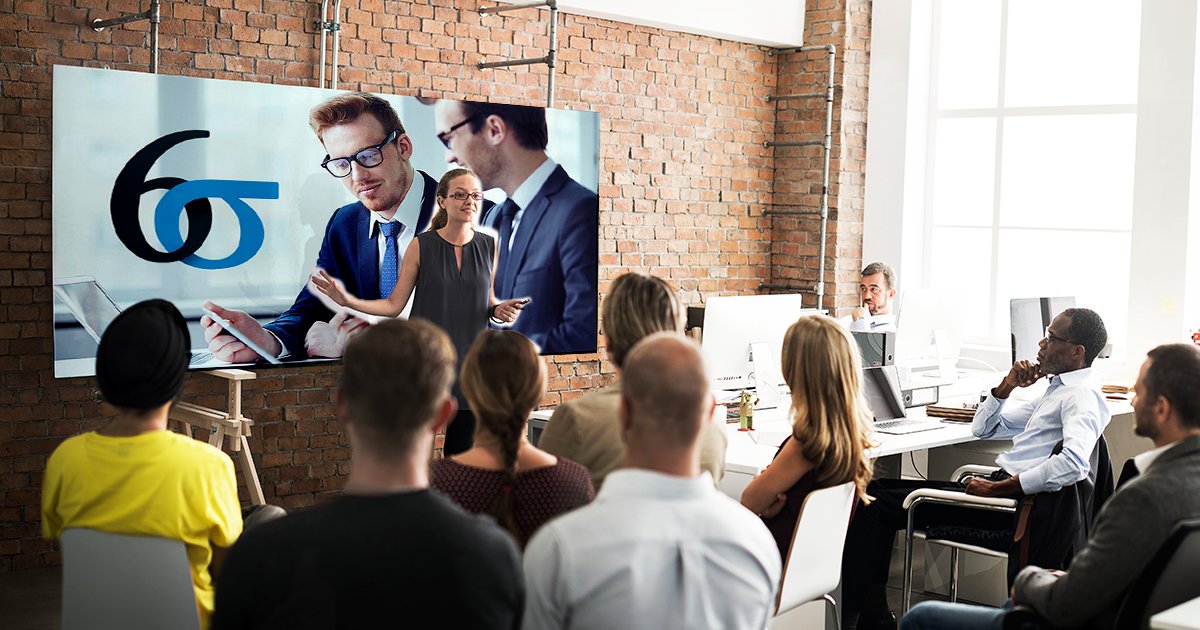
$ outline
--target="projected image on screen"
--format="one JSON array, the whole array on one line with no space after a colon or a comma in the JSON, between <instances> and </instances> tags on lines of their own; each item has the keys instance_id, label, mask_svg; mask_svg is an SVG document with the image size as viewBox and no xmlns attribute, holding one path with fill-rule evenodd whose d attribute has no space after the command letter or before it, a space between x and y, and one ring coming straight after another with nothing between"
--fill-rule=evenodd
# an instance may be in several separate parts
<instances>
[{"instance_id":1,"label":"projected image on screen","mask_svg":"<svg viewBox=\"0 0 1200 630\"><path fill-rule=\"evenodd\" d=\"M413 98L56 66L54 82L54 192L55 376L92 375L97 338L114 313L146 298L171 300L189 320L195 369L339 359L346 343L381 316L421 316L446 328L462 353L485 327L510 327L533 339L545 354L595 352L599 158L596 114L484 103L423 101Z\"/></svg>"}]
</instances>

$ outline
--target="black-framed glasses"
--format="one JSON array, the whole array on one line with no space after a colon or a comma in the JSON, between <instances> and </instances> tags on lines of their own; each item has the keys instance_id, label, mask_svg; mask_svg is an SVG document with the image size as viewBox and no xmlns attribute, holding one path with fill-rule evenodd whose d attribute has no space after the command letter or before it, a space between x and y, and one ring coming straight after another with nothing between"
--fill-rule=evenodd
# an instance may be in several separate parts
<instances>
[{"instance_id":1,"label":"black-framed glasses","mask_svg":"<svg viewBox=\"0 0 1200 630\"><path fill-rule=\"evenodd\" d=\"M469 193L461 191L457 191L446 196L461 202L469 198L475 202L479 202L484 198L484 194L481 192L473 192Z\"/></svg>"},{"instance_id":2,"label":"black-framed glasses","mask_svg":"<svg viewBox=\"0 0 1200 630\"><path fill-rule=\"evenodd\" d=\"M351 156L333 158L327 155L321 163L322 167L335 177L344 178L351 173L353 161L366 168L372 168L382 163L383 159L382 148L394 141L402 134L400 130L393 130L381 143L360 150Z\"/></svg>"},{"instance_id":3,"label":"black-framed glasses","mask_svg":"<svg viewBox=\"0 0 1200 630\"><path fill-rule=\"evenodd\" d=\"M1063 342L1068 344L1075 345L1081 345L1068 339L1055 335L1051 333L1049 328L1047 327L1044 332L1045 332L1044 340L1048 343L1055 341Z\"/></svg>"},{"instance_id":4,"label":"black-framed glasses","mask_svg":"<svg viewBox=\"0 0 1200 630\"><path fill-rule=\"evenodd\" d=\"M468 117L460 122L452 126L446 131L437 134L437 137L442 143L446 149L450 149L450 139L452 135L456 130L477 119L481 114L477 114Z\"/></svg>"}]
</instances>

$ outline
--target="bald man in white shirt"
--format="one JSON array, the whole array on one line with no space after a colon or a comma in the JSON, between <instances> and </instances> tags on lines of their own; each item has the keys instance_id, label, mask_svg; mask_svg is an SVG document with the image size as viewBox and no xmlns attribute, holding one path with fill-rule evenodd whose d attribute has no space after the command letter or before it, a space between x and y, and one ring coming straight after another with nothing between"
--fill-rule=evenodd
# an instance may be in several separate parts
<instances>
[{"instance_id":1,"label":"bald man in white shirt","mask_svg":"<svg viewBox=\"0 0 1200 630\"><path fill-rule=\"evenodd\" d=\"M658 333L643 340L627 355L622 383L620 421L628 446L624 467L609 474L594 503L546 524L530 541L524 557L527 592L524 629L693 628L764 629L773 614L782 565L774 540L760 519L732 499L719 493L697 462L701 431L714 407L698 346L678 334Z\"/></svg>"}]
</instances>

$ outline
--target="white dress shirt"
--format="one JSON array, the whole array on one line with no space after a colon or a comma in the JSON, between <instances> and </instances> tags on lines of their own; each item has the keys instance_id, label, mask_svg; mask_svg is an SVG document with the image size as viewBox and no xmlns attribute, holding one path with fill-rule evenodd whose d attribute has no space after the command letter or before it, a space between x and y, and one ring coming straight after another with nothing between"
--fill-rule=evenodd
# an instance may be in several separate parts
<instances>
[{"instance_id":1,"label":"white dress shirt","mask_svg":"<svg viewBox=\"0 0 1200 630\"><path fill-rule=\"evenodd\" d=\"M410 242L415 236L415 228L420 216L423 198L424 179L419 172L414 170L414 176L408 191L397 207L391 221L400 221L405 228L396 236L397 250L397 264L401 266L403 256ZM369 211L369 217L367 238L377 240L378 262L381 277L386 239L377 225L387 222L378 212ZM267 330L279 343L281 349L276 358L286 359L290 354L274 332ZM411 309L412 301L411 299L399 317L407 318ZM399 276L399 268L396 275Z\"/></svg>"},{"instance_id":2,"label":"white dress shirt","mask_svg":"<svg viewBox=\"0 0 1200 630\"><path fill-rule=\"evenodd\" d=\"M1172 442L1172 443L1147 451L1133 457L1134 464L1139 474L1144 474L1153 463L1159 456L1178 442Z\"/></svg>"},{"instance_id":3,"label":"white dress shirt","mask_svg":"<svg viewBox=\"0 0 1200 630\"><path fill-rule=\"evenodd\" d=\"M529 175L525 181L516 189L510 199L519 207L514 217L508 246L511 247L524 212L544 185L557 166L553 160L547 157L543 163Z\"/></svg>"},{"instance_id":4,"label":"white dress shirt","mask_svg":"<svg viewBox=\"0 0 1200 630\"><path fill-rule=\"evenodd\" d=\"M879 332L897 332L896 315L887 312L887 314L871 315L855 320L851 319L848 327L852 331Z\"/></svg>"},{"instance_id":5,"label":"white dress shirt","mask_svg":"<svg viewBox=\"0 0 1200 630\"><path fill-rule=\"evenodd\" d=\"M379 254L378 258L381 275L386 239L379 228L379 224L394 221L400 222L405 228L396 235L397 249L397 262L401 262L408 246L415 236L415 229L421 213L424 188L424 180L419 172L414 171L414 179L410 186L408 191L399 204L390 220L384 219L380 213L373 211L369 211L370 217L367 238L376 240Z\"/></svg>"},{"instance_id":6,"label":"white dress shirt","mask_svg":"<svg viewBox=\"0 0 1200 630\"><path fill-rule=\"evenodd\" d=\"M1022 491L1027 495L1047 491L1055 491L1084 479L1090 473L1090 457L1111 415L1102 395L1092 382L1093 368L1085 368L1050 377L1046 393L1039 400L1022 403L1009 403L990 394L977 410L972 423L972 433L982 439L1013 439L1013 448L997 456L996 463L1011 475L1018 476ZM1052 456L1053 448L1059 440L1063 441L1062 452Z\"/></svg>"},{"instance_id":7,"label":"white dress shirt","mask_svg":"<svg viewBox=\"0 0 1200 630\"><path fill-rule=\"evenodd\" d=\"M774 540L760 519L734 500L717 491L707 473L689 479L641 469L620 469L609 474L594 503L549 522L531 540L523 556L527 591L524 629L688 629L705 628L738 629L764 629L773 614L782 565Z\"/></svg>"}]
</instances>

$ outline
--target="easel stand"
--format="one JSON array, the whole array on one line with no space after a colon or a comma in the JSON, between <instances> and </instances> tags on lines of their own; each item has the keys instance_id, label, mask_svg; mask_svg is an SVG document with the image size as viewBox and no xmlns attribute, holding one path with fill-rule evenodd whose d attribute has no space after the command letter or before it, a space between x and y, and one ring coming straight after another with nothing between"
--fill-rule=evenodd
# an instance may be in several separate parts
<instances>
[{"instance_id":1,"label":"easel stand","mask_svg":"<svg viewBox=\"0 0 1200 630\"><path fill-rule=\"evenodd\" d=\"M234 458L241 470L253 505L265 505L265 500L247 439L251 434L252 420L241 414L241 381L256 379L255 373L239 369L222 369L205 373L228 381L228 411L222 411L208 408L185 402L176 403L171 409L169 418L180 422L186 435L193 437L193 428L200 428L209 431L208 443L221 450L223 440L228 437L230 450L234 453Z\"/></svg>"}]
</instances>

